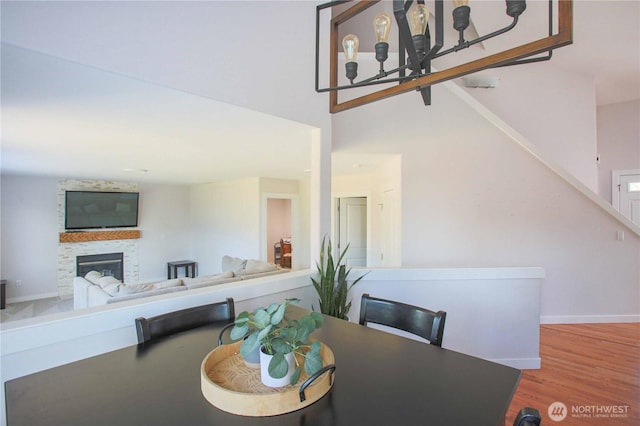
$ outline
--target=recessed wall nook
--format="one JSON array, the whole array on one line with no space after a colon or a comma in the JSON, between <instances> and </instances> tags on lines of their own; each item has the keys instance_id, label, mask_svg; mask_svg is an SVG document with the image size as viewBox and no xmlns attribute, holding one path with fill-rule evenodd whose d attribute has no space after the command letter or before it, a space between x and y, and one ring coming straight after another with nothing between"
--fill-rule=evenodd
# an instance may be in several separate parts
<instances>
[{"instance_id":1,"label":"recessed wall nook","mask_svg":"<svg viewBox=\"0 0 640 426\"><path fill-rule=\"evenodd\" d=\"M78 275L77 266L77 257L118 253L122 253L122 277L124 282L137 283L139 278L138 249L138 240L141 236L140 230L131 228L74 232L65 232L64 216L65 202L65 191L71 190L115 191L132 192L138 191L138 185L134 183L107 181L66 179L58 181L58 226L59 232L58 255L58 293L60 297L73 295L73 278Z\"/></svg>"}]
</instances>

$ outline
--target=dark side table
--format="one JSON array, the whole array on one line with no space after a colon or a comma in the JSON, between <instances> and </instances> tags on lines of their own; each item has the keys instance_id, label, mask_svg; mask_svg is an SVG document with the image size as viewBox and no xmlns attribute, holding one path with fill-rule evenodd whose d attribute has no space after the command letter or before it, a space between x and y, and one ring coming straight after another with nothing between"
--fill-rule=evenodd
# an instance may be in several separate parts
<instances>
[{"instance_id":1,"label":"dark side table","mask_svg":"<svg viewBox=\"0 0 640 426\"><path fill-rule=\"evenodd\" d=\"M6 280L0 280L0 309L5 309L6 305Z\"/></svg>"},{"instance_id":2,"label":"dark side table","mask_svg":"<svg viewBox=\"0 0 640 426\"><path fill-rule=\"evenodd\" d=\"M178 278L178 268L184 268L185 276L189 277L194 278L196 274L196 262L189 260L182 260L178 261L172 261L167 263L167 275L168 279Z\"/></svg>"}]
</instances>

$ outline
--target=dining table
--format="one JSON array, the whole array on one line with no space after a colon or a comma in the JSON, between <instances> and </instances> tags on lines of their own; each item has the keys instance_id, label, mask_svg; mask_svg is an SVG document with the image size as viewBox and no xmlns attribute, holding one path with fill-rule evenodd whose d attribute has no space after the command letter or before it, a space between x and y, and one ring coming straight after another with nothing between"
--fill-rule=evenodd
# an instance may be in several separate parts
<instances>
[{"instance_id":1,"label":"dining table","mask_svg":"<svg viewBox=\"0 0 640 426\"><path fill-rule=\"evenodd\" d=\"M201 363L218 344L218 337L225 324L219 322L174 334L150 343L130 346L35 373L5 382L6 413L8 426L45 426L206 425L234 426L255 425L299 426L303 425L342 426L376 425L485 426L504 425L505 416L521 376L520 370L441 347L324 315L324 324L311 335L331 348L335 358L333 385L327 393L309 406L283 414L263 417L251 417L229 413L208 402L201 390ZM309 312L296 306L289 306L288 315L299 317Z\"/></svg>"}]
</instances>

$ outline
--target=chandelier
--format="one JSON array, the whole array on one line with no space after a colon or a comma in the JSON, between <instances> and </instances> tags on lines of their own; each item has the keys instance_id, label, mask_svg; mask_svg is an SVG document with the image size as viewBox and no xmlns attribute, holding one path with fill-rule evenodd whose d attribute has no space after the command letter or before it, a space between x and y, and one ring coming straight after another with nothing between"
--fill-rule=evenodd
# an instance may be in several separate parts
<instances>
[{"instance_id":1,"label":"chandelier","mask_svg":"<svg viewBox=\"0 0 640 426\"><path fill-rule=\"evenodd\" d=\"M432 71L431 60L454 53L508 32L516 26L520 17L526 10L526 0L506 0L506 15L512 20L509 24L488 34L467 41L465 33L470 24L471 9L468 0L453 0L453 28L458 34L458 40L453 46L444 50L444 0L434 0L433 29L429 23L431 13L423 0L393 0L393 14L399 35L398 66L388 70L384 66L389 56L389 35L393 19L385 12L378 13L372 22L377 43L373 47L379 66L377 74L358 80L358 64L357 59L360 42L355 34L347 34L341 42L345 58L345 74L348 84L338 85L339 26L363 12L381 0L362 0L333 17L330 22L329 43L329 87L319 88L320 15L322 10L333 8L351 0L339 0L316 6L316 53L315 88L317 92L329 92L330 112L335 113L410 91L419 91L426 106L431 104L431 86L435 84L491 68L548 60L552 54L552 50L572 43L572 0L558 0L558 32L553 34L553 0L549 0L548 33L547 37L439 71ZM342 90L378 85L391 82L394 85L339 103L338 92Z\"/></svg>"}]
</instances>

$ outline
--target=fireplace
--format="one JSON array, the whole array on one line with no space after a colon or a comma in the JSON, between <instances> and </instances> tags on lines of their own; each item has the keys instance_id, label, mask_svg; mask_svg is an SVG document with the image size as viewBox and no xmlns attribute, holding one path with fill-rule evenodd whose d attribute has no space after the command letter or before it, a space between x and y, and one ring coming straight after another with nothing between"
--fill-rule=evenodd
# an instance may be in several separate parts
<instances>
[{"instance_id":1,"label":"fireplace","mask_svg":"<svg viewBox=\"0 0 640 426\"><path fill-rule=\"evenodd\" d=\"M119 280L123 281L123 253L110 253L91 255L76 256L76 276L84 276L91 271L98 271L104 276L112 276Z\"/></svg>"}]
</instances>

